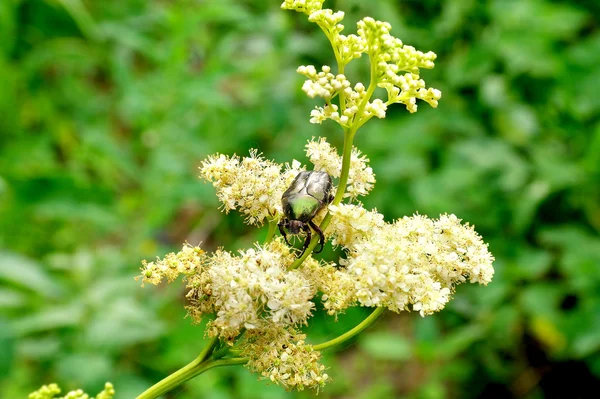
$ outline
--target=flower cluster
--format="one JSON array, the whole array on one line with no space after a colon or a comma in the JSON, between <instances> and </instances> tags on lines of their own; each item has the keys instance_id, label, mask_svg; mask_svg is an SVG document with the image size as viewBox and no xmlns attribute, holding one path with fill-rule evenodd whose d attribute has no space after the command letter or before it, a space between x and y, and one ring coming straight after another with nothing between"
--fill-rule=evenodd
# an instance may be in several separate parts
<instances>
[{"instance_id":1,"label":"flower cluster","mask_svg":"<svg viewBox=\"0 0 600 399\"><path fill-rule=\"evenodd\" d=\"M360 125L373 117L384 118L389 105L396 103L404 104L409 112L413 113L417 111L416 99L425 101L435 108L442 94L439 90L427 87L419 75L420 68L430 69L434 67L435 53L431 52L424 53L411 46L404 45L402 41L390 34L391 24L366 17L357 23L357 34L342 35L344 12L322 9L323 1L287 0L280 6L284 9L299 11L307 14L310 21L319 25L331 43L340 71L353 59L358 58L364 53L369 56L374 83L367 89L359 82L353 86L343 73L333 75L329 66L323 66L320 73L311 65L298 67L298 72L307 78L303 86L305 93L312 98L318 96L326 100L326 105L311 111L311 123L321 123L327 119L331 119L346 128L356 123ZM376 86L387 89L387 100L371 99ZM339 94L341 105L332 104L331 100Z\"/></svg>"},{"instance_id":2,"label":"flower cluster","mask_svg":"<svg viewBox=\"0 0 600 399\"><path fill-rule=\"evenodd\" d=\"M29 399L95 399L84 392L80 389L68 392L65 396L57 397L57 396L61 391L57 384L50 384L48 385L44 385L36 391L28 395ZM115 391L111 383L106 383L104 388L95 398L96 399L111 399L115 396Z\"/></svg>"},{"instance_id":3,"label":"flower cluster","mask_svg":"<svg viewBox=\"0 0 600 399\"><path fill-rule=\"evenodd\" d=\"M328 102L324 107L316 107L311 112L311 118L309 122L319 124L327 119L331 119L338 123L342 126L348 128L354 123L356 123L356 115L361 109L359 121L362 124L372 117L384 118L387 110L387 104L380 99L374 99L372 102L368 101L369 94L363 84L359 82L353 88L349 87L349 82L345 79L343 92L345 95L345 108L341 114L338 112L339 108L338 105ZM321 86L319 81L307 80L303 86L303 90L310 96L313 97L329 91L329 85ZM299 70L304 68L308 70L315 67L309 66L308 67L300 66ZM329 67L323 65L323 69L327 70ZM335 95L339 94L339 90L333 94Z\"/></svg>"},{"instance_id":4,"label":"flower cluster","mask_svg":"<svg viewBox=\"0 0 600 399\"><path fill-rule=\"evenodd\" d=\"M340 245L350 249L352 243L363 240L369 236L371 232L382 228L385 224L383 216L375 210L369 211L358 205L332 205L328 208L334 216L330 225L326 232L328 235L332 233L332 245Z\"/></svg>"},{"instance_id":5,"label":"flower cluster","mask_svg":"<svg viewBox=\"0 0 600 399\"><path fill-rule=\"evenodd\" d=\"M368 166L369 159L365 156L357 149L353 146L351 156L351 161L348 182L344 196L353 200L360 196L365 196L374 188L375 178L372 168ZM316 140L312 139L306 146L306 153L315 170L324 171L334 178L340 177L342 166L342 159L334 148L323 138Z\"/></svg>"},{"instance_id":6,"label":"flower cluster","mask_svg":"<svg viewBox=\"0 0 600 399\"><path fill-rule=\"evenodd\" d=\"M200 176L213 184L217 191L217 196L222 203L225 212L236 209L246 215L246 223L253 225L262 225L266 219L272 219L282 213L281 204L281 196L301 169L299 161L284 165L277 164L260 156L256 150L252 150L249 157L240 158L236 155L229 157L221 154L217 154L209 157L203 162L200 168Z\"/></svg>"},{"instance_id":7,"label":"flower cluster","mask_svg":"<svg viewBox=\"0 0 600 399\"><path fill-rule=\"evenodd\" d=\"M308 15L318 10L321 10L323 4L325 0L285 0L281 5L281 9L293 10L304 13Z\"/></svg>"},{"instance_id":8,"label":"flower cluster","mask_svg":"<svg viewBox=\"0 0 600 399\"><path fill-rule=\"evenodd\" d=\"M304 82L302 89L309 97L313 98L316 96L329 100L339 93L340 91L344 91L348 94L352 93L350 88L349 90L350 83L343 74L334 75L330 72L331 68L328 66L323 66L321 72L317 72L314 66L310 65L308 66L302 66L298 67L297 72L307 77L309 79Z\"/></svg>"},{"instance_id":9,"label":"flower cluster","mask_svg":"<svg viewBox=\"0 0 600 399\"><path fill-rule=\"evenodd\" d=\"M383 306L395 312L407 310L419 311L423 316L441 310L449 300L455 285L467 281L486 284L491 281L494 271L492 265L494 258L489 252L487 246L470 225L462 225L455 215L442 215L437 221L421 215L402 218L390 224L383 222L383 217L375 211L368 212L356 205L341 205L331 208L334 222L327 231L334 237L334 242L344 246L348 257L341 260L344 270L331 275L327 284L332 285L353 286L352 291L344 293L366 307ZM344 309L330 303L326 308L332 312ZM337 298L336 302L349 303L350 299L341 301Z\"/></svg>"},{"instance_id":10,"label":"flower cluster","mask_svg":"<svg viewBox=\"0 0 600 399\"><path fill-rule=\"evenodd\" d=\"M301 270L288 270L295 257L288 246L280 240L275 240L265 246L258 245L254 248L239 252L238 256L223 250L218 250L212 254L207 254L199 248L185 245L180 252L168 254L165 258L149 263L145 263L142 272L142 283L158 284L164 277L171 282L179 273L186 276L189 304L187 308L191 317L198 323L205 314L216 314L215 319L209 322L209 335L231 340L239 335L242 329L249 330L260 330L274 326L288 327L304 324L311 315L314 308L312 300L316 293L316 286L304 276ZM318 263L312 259L306 260L307 264Z\"/></svg>"},{"instance_id":11,"label":"flower cluster","mask_svg":"<svg viewBox=\"0 0 600 399\"><path fill-rule=\"evenodd\" d=\"M205 251L198 247L185 244L180 252L167 254L164 259L154 262L150 262L142 261L142 283L149 283L157 286L165 278L169 283L177 279L178 275L191 275L202 269L205 266L207 257Z\"/></svg>"},{"instance_id":12,"label":"flower cluster","mask_svg":"<svg viewBox=\"0 0 600 399\"><path fill-rule=\"evenodd\" d=\"M185 245L180 252L168 254L164 259L144 264L141 277L144 283L158 284L163 278L171 281L181 274L186 276L189 304L186 308L193 319L198 323L203 315L214 314L215 318L207 324L207 335L232 343L244 332L243 340L238 344L243 356L249 357L248 367L282 386L300 390L305 387L316 388L323 385L329 379L324 372L324 366L319 363L320 353L304 342L304 338L295 328L307 322L315 307L313 300L317 293L317 286L324 283L312 279L321 275L311 272L330 265L320 264L310 257L304 262L306 269L288 270L295 257L279 238L266 245L240 252L237 256L221 249L210 255L197 247Z\"/></svg>"},{"instance_id":13,"label":"flower cluster","mask_svg":"<svg viewBox=\"0 0 600 399\"><path fill-rule=\"evenodd\" d=\"M319 291L325 311L334 316L352 306L383 307L396 312L407 310L419 311L422 316L441 310L449 300L457 284L468 281L488 284L493 276L493 257L480 237L470 225L462 225L454 215L442 215L437 221L420 215L403 218L388 224L377 211L368 211L359 205L331 205L332 222L326 232L335 245L342 245L347 256L339 261L340 265L318 262L309 256L298 269L289 269L296 257L280 238L235 254L220 249L211 254L186 244L179 253L168 254L164 259L144 264L141 277L144 283L158 284L163 278L172 281L181 274L186 277L189 315L197 322L208 313L216 317L207 324L207 335L232 343L244 332L244 341L237 345L250 360L247 366L284 387L297 389L320 387L328 378L319 362L320 356L295 330L312 316Z\"/></svg>"},{"instance_id":14,"label":"flower cluster","mask_svg":"<svg viewBox=\"0 0 600 399\"><path fill-rule=\"evenodd\" d=\"M283 165L267 160L258 155L256 150L252 150L249 157L240 158L236 156L230 157L218 154L208 157L202 164L200 168L200 176L211 182L216 189L219 200L223 203L222 207L226 212L236 209L246 216L246 223L251 224L261 224L266 220L279 220L282 216L281 197L298 173L305 169L298 161L294 161L291 166L287 164ZM369 159L354 147L351 156L351 163L345 197L352 200L365 195L374 187L375 177L372 168L368 166ZM335 178L340 176L342 164L342 159L335 149L323 137L316 140L310 140L306 147L306 153L315 170L325 171Z\"/></svg>"},{"instance_id":15,"label":"flower cluster","mask_svg":"<svg viewBox=\"0 0 600 399\"><path fill-rule=\"evenodd\" d=\"M278 328L274 327L259 334L249 334L245 337L246 341L241 355L249 357L248 368L259 373L265 378L281 385L287 389L303 390L304 388L319 389L330 379L324 371L326 367L320 363L321 353L314 350L312 346L305 343L306 336L294 330Z\"/></svg>"}]
</instances>

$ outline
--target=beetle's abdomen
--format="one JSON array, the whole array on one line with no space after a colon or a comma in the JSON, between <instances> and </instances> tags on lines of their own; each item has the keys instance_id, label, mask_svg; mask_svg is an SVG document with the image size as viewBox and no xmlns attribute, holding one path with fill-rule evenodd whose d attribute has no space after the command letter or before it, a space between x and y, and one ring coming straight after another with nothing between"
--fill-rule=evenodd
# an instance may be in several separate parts
<instances>
[{"instance_id":1,"label":"beetle's abdomen","mask_svg":"<svg viewBox=\"0 0 600 399\"><path fill-rule=\"evenodd\" d=\"M305 193L306 194L292 194L282 199L282 205L283 205L285 214L292 220L298 220L306 223L312 219L321 208L321 202L317 199L310 195Z\"/></svg>"}]
</instances>

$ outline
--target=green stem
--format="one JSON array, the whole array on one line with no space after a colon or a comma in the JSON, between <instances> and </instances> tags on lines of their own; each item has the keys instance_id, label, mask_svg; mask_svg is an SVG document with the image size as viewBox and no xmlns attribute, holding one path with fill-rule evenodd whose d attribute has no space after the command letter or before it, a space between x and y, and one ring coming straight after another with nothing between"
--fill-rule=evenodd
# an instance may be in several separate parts
<instances>
[{"instance_id":1,"label":"green stem","mask_svg":"<svg viewBox=\"0 0 600 399\"><path fill-rule=\"evenodd\" d=\"M344 115L343 114L346 109L346 95L343 89L339 93L340 113L340 115ZM344 71L345 65L343 64L338 60L337 62L338 68L338 74L344 74Z\"/></svg>"},{"instance_id":2,"label":"green stem","mask_svg":"<svg viewBox=\"0 0 600 399\"><path fill-rule=\"evenodd\" d=\"M342 168L337 192L331 205L337 205L342 201L347 185L349 175L351 158L354 135L360 126L362 126L362 115L367 104L374 92L377 86L377 66L372 58L370 66L370 81L369 86L356 114L356 118L349 129L344 131L344 143L342 161ZM289 267L290 270L298 268L308 256L312 253L318 242L318 237L314 236L307 249L301 257L296 259ZM319 226L322 231L325 231L332 217L329 211Z\"/></svg>"},{"instance_id":3,"label":"green stem","mask_svg":"<svg viewBox=\"0 0 600 399\"><path fill-rule=\"evenodd\" d=\"M154 399L180 385L186 381L203 372L210 368L205 367L212 362L207 362L207 360L211 355L218 343L218 338L213 338L196 358L187 365L166 377L148 389L137 397L136 399Z\"/></svg>"},{"instance_id":4,"label":"green stem","mask_svg":"<svg viewBox=\"0 0 600 399\"><path fill-rule=\"evenodd\" d=\"M269 243L273 238L277 228L277 223L273 222L274 221L269 221L268 230L264 243L265 244Z\"/></svg>"},{"instance_id":5,"label":"green stem","mask_svg":"<svg viewBox=\"0 0 600 399\"><path fill-rule=\"evenodd\" d=\"M387 309L383 307L377 307L371 314L352 329L337 337L331 340L317 345L313 345L313 349L318 351L322 351L338 345L352 338L360 333L366 329L379 319L379 318L384 312ZM230 349L228 353L230 355L237 355L239 356L242 351L238 349Z\"/></svg>"},{"instance_id":6,"label":"green stem","mask_svg":"<svg viewBox=\"0 0 600 399\"><path fill-rule=\"evenodd\" d=\"M336 346L350 339L358 334L367 328L371 325L382 315L386 308L382 307L377 307L369 316L356 326L352 329L341 335L329 341L313 346L313 349L320 351L327 349L331 347Z\"/></svg>"},{"instance_id":7,"label":"green stem","mask_svg":"<svg viewBox=\"0 0 600 399\"><path fill-rule=\"evenodd\" d=\"M237 357L235 358L229 358L210 361L205 363L202 367L198 369L197 373L192 376L191 378L213 368L231 365L238 365L245 364L250 360L247 358Z\"/></svg>"}]
</instances>

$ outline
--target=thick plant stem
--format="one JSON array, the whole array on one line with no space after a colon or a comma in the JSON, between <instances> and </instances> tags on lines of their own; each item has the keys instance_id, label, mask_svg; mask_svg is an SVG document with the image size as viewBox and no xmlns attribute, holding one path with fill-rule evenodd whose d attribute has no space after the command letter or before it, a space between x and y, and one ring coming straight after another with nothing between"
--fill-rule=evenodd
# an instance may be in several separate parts
<instances>
[{"instance_id":1,"label":"thick plant stem","mask_svg":"<svg viewBox=\"0 0 600 399\"><path fill-rule=\"evenodd\" d=\"M171 390L204 371L207 370L206 366L212 362L207 362L218 343L218 338L213 338L196 358L187 365L168 376L151 387L137 397L136 399L154 399Z\"/></svg>"},{"instance_id":2,"label":"thick plant stem","mask_svg":"<svg viewBox=\"0 0 600 399\"><path fill-rule=\"evenodd\" d=\"M350 339L358 334L367 328L375 322L384 312L387 309L382 307L377 307L369 316L356 326L350 330L343 334L329 341L313 346L313 350L321 351L340 344Z\"/></svg>"}]
</instances>

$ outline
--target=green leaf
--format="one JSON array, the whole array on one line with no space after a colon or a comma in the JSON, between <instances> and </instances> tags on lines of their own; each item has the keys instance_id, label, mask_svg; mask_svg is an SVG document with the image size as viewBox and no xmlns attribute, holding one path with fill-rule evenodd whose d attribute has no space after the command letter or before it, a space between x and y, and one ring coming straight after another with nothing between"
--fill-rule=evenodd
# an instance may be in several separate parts
<instances>
[{"instance_id":1,"label":"green leaf","mask_svg":"<svg viewBox=\"0 0 600 399\"><path fill-rule=\"evenodd\" d=\"M379 332L371 332L365 335L359 340L359 344L362 350L369 355L379 360L404 361L410 359L413 353L412 346L406 338L388 331L383 331Z\"/></svg>"},{"instance_id":2,"label":"green leaf","mask_svg":"<svg viewBox=\"0 0 600 399\"><path fill-rule=\"evenodd\" d=\"M0 375L8 376L14 361L16 349L16 340L14 339L10 325L4 318L0 318Z\"/></svg>"},{"instance_id":3,"label":"green leaf","mask_svg":"<svg viewBox=\"0 0 600 399\"><path fill-rule=\"evenodd\" d=\"M519 302L527 314L532 317L546 316L547 317L555 315L559 309L559 306L565 292L564 288L559 284L547 282L542 282L535 285L531 285L524 288L519 295Z\"/></svg>"},{"instance_id":4,"label":"green leaf","mask_svg":"<svg viewBox=\"0 0 600 399\"><path fill-rule=\"evenodd\" d=\"M441 358L450 359L465 351L476 342L485 336L485 330L481 325L473 324L464 327L455 329L443 339L438 348L439 353Z\"/></svg>"},{"instance_id":5,"label":"green leaf","mask_svg":"<svg viewBox=\"0 0 600 399\"><path fill-rule=\"evenodd\" d=\"M31 290L42 296L49 298L55 298L61 294L61 288L44 269L43 265L29 258L14 253L6 252L0 252L0 279L17 286Z\"/></svg>"},{"instance_id":6,"label":"green leaf","mask_svg":"<svg viewBox=\"0 0 600 399\"><path fill-rule=\"evenodd\" d=\"M71 327L79 327L83 321L84 313L84 308L83 304L76 303L71 305L63 305L51 307L45 307L43 311L22 317L13 323L13 329L18 336L22 336L42 332L50 331L62 328Z\"/></svg>"}]
</instances>

